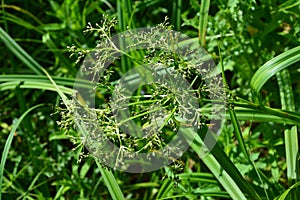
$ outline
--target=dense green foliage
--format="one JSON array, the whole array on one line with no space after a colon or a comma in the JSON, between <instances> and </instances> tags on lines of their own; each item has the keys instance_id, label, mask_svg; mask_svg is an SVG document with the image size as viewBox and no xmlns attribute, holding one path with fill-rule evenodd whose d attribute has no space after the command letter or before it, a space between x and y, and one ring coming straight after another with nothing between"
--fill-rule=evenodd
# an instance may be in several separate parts
<instances>
[{"instance_id":1,"label":"dense green foliage","mask_svg":"<svg viewBox=\"0 0 300 200\"><path fill-rule=\"evenodd\" d=\"M253 199L288 199L295 200L300 196L299 143L300 105L300 4L298 0L268 0L262 1L214 0L167 1L157 0L134 1L130 0L48 0L44 1L2 0L0 6L0 65L0 147L1 151L0 178L0 199ZM204 47L212 57L218 69L215 73L222 74L226 90L227 108L225 120L217 142L210 153L202 158L200 145L209 125L201 121L202 125L191 146L180 159L173 164L149 173L131 174L107 168L87 151L79 140L78 132L72 126L73 120L70 105L75 77L82 61L79 56L89 49L94 48L104 34L98 30L84 32L89 24L101 26L106 15L112 28L104 31L108 37L129 29L152 26L164 22L167 15L172 29L188 35ZM108 101L116 80L136 65L128 56L124 56L110 67L111 73L99 85L98 102L100 108ZM148 62L167 61L171 56L152 52L151 57L146 57ZM132 115L147 113L147 103L137 106L133 102ZM105 120L100 120L102 126L113 123L109 117L104 116ZM148 124L142 117L136 117L135 122L141 125ZM134 52L130 55L137 59L148 52ZM173 127L161 127L161 133L171 133ZM171 103L163 104L170 112L176 106ZM160 89L156 96L168 94L166 90ZM199 98L199 106L206 105L206 99ZM183 68L193 79L197 75ZM188 131L184 134L189 137Z\"/></svg>"}]
</instances>

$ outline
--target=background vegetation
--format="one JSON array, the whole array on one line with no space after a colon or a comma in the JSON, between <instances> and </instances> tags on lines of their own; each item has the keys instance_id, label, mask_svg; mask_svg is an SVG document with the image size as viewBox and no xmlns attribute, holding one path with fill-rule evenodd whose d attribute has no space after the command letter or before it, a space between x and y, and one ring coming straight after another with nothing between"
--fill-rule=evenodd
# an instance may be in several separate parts
<instances>
[{"instance_id":1,"label":"background vegetation","mask_svg":"<svg viewBox=\"0 0 300 200\"><path fill-rule=\"evenodd\" d=\"M128 0L58 0L34 1L2 0L0 6L0 48L2 53L0 57L0 125L1 129L0 142L1 155L0 176L0 198L5 199L243 199L296 199L300 196L298 135L300 118L300 72L299 68L300 52L300 3L296 0L266 0L262 1L214 0L167 1L155 0L136 1ZM80 145L77 149L71 137L77 134L72 128L59 126L58 122L69 118L63 114L65 106L60 99L72 95L74 78L80 65L75 63L77 57L71 57L67 46L75 45L80 49L93 48L99 39L98 34L82 34L89 22L93 24L101 22L104 13L110 19L115 18L119 21L112 30L112 35L130 28L153 26L164 21L166 15L174 29L196 39L212 56L219 68L228 84L228 108L225 122L217 144L205 158L200 159L198 142L201 138L201 133L181 159L184 164L180 170L170 166L151 173L131 174L111 170L102 166ZM130 68L130 64L123 60L113 68L121 75Z\"/></svg>"}]
</instances>

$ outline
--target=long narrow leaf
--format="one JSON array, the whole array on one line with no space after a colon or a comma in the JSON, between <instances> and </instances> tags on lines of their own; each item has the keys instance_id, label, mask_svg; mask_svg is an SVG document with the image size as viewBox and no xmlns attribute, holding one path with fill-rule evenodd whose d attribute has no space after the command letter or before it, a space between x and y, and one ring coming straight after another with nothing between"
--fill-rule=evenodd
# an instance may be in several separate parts
<instances>
[{"instance_id":1,"label":"long narrow leaf","mask_svg":"<svg viewBox=\"0 0 300 200\"><path fill-rule=\"evenodd\" d=\"M208 15L210 4L210 0L202 0L201 3L200 9L199 24L199 39L200 43L204 48L206 44L206 33L208 21Z\"/></svg>"},{"instance_id":2,"label":"long narrow leaf","mask_svg":"<svg viewBox=\"0 0 300 200\"><path fill-rule=\"evenodd\" d=\"M52 83L41 83L37 84L37 82L33 82L27 81L29 82L24 82L21 86L20 84L20 88L35 89L39 89L52 91L57 92L57 89L58 88L54 87ZM21 83L17 81L13 81L15 82L8 82L0 84L0 91L8 90L10 89L14 89ZM74 91L73 89L62 86L58 86L60 91L66 94L72 95L73 93L74 95Z\"/></svg>"},{"instance_id":3,"label":"long narrow leaf","mask_svg":"<svg viewBox=\"0 0 300 200\"><path fill-rule=\"evenodd\" d=\"M14 134L22 121L28 113L29 113L33 110L39 107L43 106L43 104L39 104L39 105L34 106L26 111L27 112L23 113L19 119L13 125L7 140L6 141L4 149L2 155L0 167L0 200L1 200L2 188L2 183L3 175L5 164L8 154L13 138Z\"/></svg>"},{"instance_id":4,"label":"long narrow leaf","mask_svg":"<svg viewBox=\"0 0 300 200\"><path fill-rule=\"evenodd\" d=\"M214 146L209 146L209 144L205 144L210 151L206 156L202 158L203 161L230 195L233 199L237 199L239 200L243 199L247 199L243 193L243 192L249 195L253 199L257 200L261 199L260 197L249 183L243 178L241 174L225 153L222 149L216 142L214 138L209 131L207 127L203 127L200 131L199 135L196 134L194 138L193 137L194 134L191 131L193 130L187 129L184 133L185 140L192 141L194 142L190 145L201 158L202 153L203 141L209 141Z\"/></svg>"},{"instance_id":5,"label":"long narrow leaf","mask_svg":"<svg viewBox=\"0 0 300 200\"><path fill-rule=\"evenodd\" d=\"M31 82L31 83L35 82L39 83L43 82L47 83L51 83L51 82L47 76L43 75L28 75L24 74L20 75L16 74L6 74L4 75L0 75L0 82L20 82L22 81L26 83L27 82ZM74 86L75 78L61 77L56 76L52 76L52 78L56 83L60 85L73 87ZM76 79L76 84L82 88L90 88L90 81L82 79Z\"/></svg>"},{"instance_id":6,"label":"long narrow leaf","mask_svg":"<svg viewBox=\"0 0 300 200\"><path fill-rule=\"evenodd\" d=\"M296 167L298 150L298 143L297 126L294 126L289 129L285 129L285 134L284 132L285 138L286 155L287 165L287 174L289 179L296 179L297 175L296 173L297 171ZM290 111L295 111L295 107L293 93L289 72L288 70L284 70L276 74L280 91L280 95L282 107L282 109Z\"/></svg>"},{"instance_id":7,"label":"long narrow leaf","mask_svg":"<svg viewBox=\"0 0 300 200\"><path fill-rule=\"evenodd\" d=\"M237 118L236 114L234 109L232 108L233 109L229 109L229 112L233 127L234 127L234 130L235 136L243 153L248 160L250 160L245 144L242 134Z\"/></svg>"},{"instance_id":8,"label":"long narrow leaf","mask_svg":"<svg viewBox=\"0 0 300 200\"><path fill-rule=\"evenodd\" d=\"M174 29L177 31L179 31L181 26L181 14L182 0L174 0L173 3L173 7L172 22L173 20Z\"/></svg>"},{"instance_id":9,"label":"long narrow leaf","mask_svg":"<svg viewBox=\"0 0 300 200\"><path fill-rule=\"evenodd\" d=\"M275 199L278 200L285 200L289 193L294 189L300 186L300 182L298 182L296 183L290 187L281 195L277 198Z\"/></svg>"},{"instance_id":10,"label":"long narrow leaf","mask_svg":"<svg viewBox=\"0 0 300 200\"><path fill-rule=\"evenodd\" d=\"M286 154L287 172L287 176L289 180L290 184L296 182L297 178L298 167L297 162L297 157L299 148L298 145L298 139L297 126L293 126L290 128L286 128L284 131L284 137ZM293 92L290 76L289 72L286 68L276 74L280 92L281 103L282 105L282 109L290 111L295 111L295 108ZM297 195L298 189L291 191L291 199L293 198L297 198Z\"/></svg>"},{"instance_id":11,"label":"long narrow leaf","mask_svg":"<svg viewBox=\"0 0 300 200\"><path fill-rule=\"evenodd\" d=\"M159 200L157 199L161 199L167 196L167 195L172 188L174 184L174 182L170 181L172 180L168 178L166 179L165 179L161 186L159 191L158 192L156 199Z\"/></svg>"},{"instance_id":12,"label":"long narrow leaf","mask_svg":"<svg viewBox=\"0 0 300 200\"><path fill-rule=\"evenodd\" d=\"M103 176L104 180L105 183L107 187L112 198L112 199L116 200L120 200L125 199L123 194L114 176L111 171L108 170L102 167L100 163L98 162L96 158L95 159L95 160L100 171L102 176Z\"/></svg>"},{"instance_id":13,"label":"long narrow leaf","mask_svg":"<svg viewBox=\"0 0 300 200\"><path fill-rule=\"evenodd\" d=\"M40 65L24 50L0 27L0 38L9 49L26 65L30 68L36 73L40 75L45 74L51 82L62 99L65 105L68 106L69 106L69 101L67 97L65 95L60 89L56 83L51 77L49 73Z\"/></svg>"},{"instance_id":14,"label":"long narrow leaf","mask_svg":"<svg viewBox=\"0 0 300 200\"><path fill-rule=\"evenodd\" d=\"M274 75L278 72L299 61L300 61L300 46L298 46L283 53L265 63L262 67L259 68L253 76L251 80L250 84L252 88L255 92L259 92L260 90L267 81Z\"/></svg>"},{"instance_id":15,"label":"long narrow leaf","mask_svg":"<svg viewBox=\"0 0 300 200\"><path fill-rule=\"evenodd\" d=\"M37 74L41 75L42 73L43 75L42 68L27 52L23 50L23 48L18 45L0 26L0 39L7 47L7 48L11 50L15 56L19 58L23 63Z\"/></svg>"},{"instance_id":16,"label":"long narrow leaf","mask_svg":"<svg viewBox=\"0 0 300 200\"><path fill-rule=\"evenodd\" d=\"M230 108L229 110L230 116L234 129L235 136L243 153L247 159L250 164L252 165L256 172L262 184L263 186L264 184L258 171L256 167L254 162L251 159L248 153L243 137L241 129L237 119L237 116L235 111L234 108ZM264 191L266 195L267 199L269 199L268 194L265 187L264 186Z\"/></svg>"}]
</instances>

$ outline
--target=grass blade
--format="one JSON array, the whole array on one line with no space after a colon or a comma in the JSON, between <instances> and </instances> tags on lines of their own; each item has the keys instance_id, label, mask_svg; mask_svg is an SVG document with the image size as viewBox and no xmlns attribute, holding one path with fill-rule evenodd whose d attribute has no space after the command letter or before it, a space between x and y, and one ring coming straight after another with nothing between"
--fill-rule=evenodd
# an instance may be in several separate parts
<instances>
[{"instance_id":1,"label":"grass blade","mask_svg":"<svg viewBox=\"0 0 300 200\"><path fill-rule=\"evenodd\" d=\"M200 45L203 47L205 47L206 43L206 33L208 21L208 15L210 4L210 0L202 0L201 3L200 9L199 24L199 36Z\"/></svg>"},{"instance_id":2,"label":"grass blade","mask_svg":"<svg viewBox=\"0 0 300 200\"><path fill-rule=\"evenodd\" d=\"M0 191L0 200L1 200L2 188L2 182L4 170L5 163L7 158L8 154L13 138L14 134L22 121L28 113L29 113L33 110L44 105L45 104L41 104L34 106L26 111L26 112L22 114L20 118L16 121L11 130L7 140L6 141L4 149L2 155L0 167L0 186L1 184Z\"/></svg>"},{"instance_id":3,"label":"grass blade","mask_svg":"<svg viewBox=\"0 0 300 200\"><path fill-rule=\"evenodd\" d=\"M300 182L298 182L296 183L290 187L281 195L277 198L275 199L278 200L285 200L289 193L294 189L300 186ZM297 200L297 197L296 198Z\"/></svg>"},{"instance_id":4,"label":"grass blade","mask_svg":"<svg viewBox=\"0 0 300 200\"><path fill-rule=\"evenodd\" d=\"M297 126L293 126L293 127L289 129L285 129L285 134L284 132L285 137L286 147L287 171L288 178L291 179L296 179L297 177L297 171L296 167L298 148L298 143ZM280 91L280 95L282 107L283 110L294 111L295 111L295 107L293 93L289 72L288 70L284 70L276 74Z\"/></svg>"},{"instance_id":5,"label":"grass blade","mask_svg":"<svg viewBox=\"0 0 300 200\"><path fill-rule=\"evenodd\" d=\"M11 89L15 89L19 84L20 86L20 88L35 89L39 89L52 91L57 92L57 88L54 87L52 83L41 83L33 82L27 81L29 82L24 82L24 83L20 85L20 82L19 82L13 81L15 82L8 82L0 84L0 91L8 90ZM66 94L72 95L73 93L74 95L74 91L73 89L62 86L58 86L60 91Z\"/></svg>"},{"instance_id":6,"label":"grass blade","mask_svg":"<svg viewBox=\"0 0 300 200\"><path fill-rule=\"evenodd\" d=\"M207 127L203 127L200 131L199 135L191 133L191 129L187 129L184 133L185 138L189 141L193 140L191 146L197 154L201 157L202 151L202 146L204 140L209 141L213 144L216 144L212 147L207 145L208 150L209 148L211 152L204 157L203 156L202 160L230 195L233 199L237 199L239 200L243 199L247 199L244 194L244 193L248 194L251 199L260 200L260 197L253 188L242 176L238 170L225 153L222 149L216 142L214 138L209 131ZM193 134L195 136L193 139ZM209 139L206 138L209 137Z\"/></svg>"},{"instance_id":7,"label":"grass blade","mask_svg":"<svg viewBox=\"0 0 300 200\"><path fill-rule=\"evenodd\" d=\"M259 68L253 76L251 80L250 84L254 92L254 93L258 93L265 83L274 75L278 72L299 61L300 61L300 46L298 46L283 53L279 55L265 63L262 67Z\"/></svg>"},{"instance_id":8,"label":"grass blade","mask_svg":"<svg viewBox=\"0 0 300 200\"><path fill-rule=\"evenodd\" d=\"M24 64L37 74L41 75L43 74L42 69L42 68L29 54L25 51L0 27L0 38L6 46L6 47L12 51L14 55L20 59Z\"/></svg>"},{"instance_id":9,"label":"grass blade","mask_svg":"<svg viewBox=\"0 0 300 200\"><path fill-rule=\"evenodd\" d=\"M56 89L56 90L62 99L65 105L68 106L69 106L69 101L68 99L55 82L51 77L47 71L39 64L25 51L0 27L0 38L9 49L26 65L39 75L46 74L46 75Z\"/></svg>"},{"instance_id":10,"label":"grass blade","mask_svg":"<svg viewBox=\"0 0 300 200\"><path fill-rule=\"evenodd\" d=\"M242 133L234 107L232 102L229 106L229 115L233 125L234 129L235 136L238 141L239 145L242 150L243 153L247 159L250 164L252 165L256 172L262 184L263 185L264 185L260 175L256 167L254 162L250 157L247 150L243 137ZM224 67L222 57L223 56L220 56L221 61L222 73L223 83L228 89L228 84L225 75ZM264 191L266 195L267 199L269 199L268 194L264 186ZM256 191L253 191L253 194L257 196ZM221 55L220 48L219 51L220 55Z\"/></svg>"},{"instance_id":11,"label":"grass blade","mask_svg":"<svg viewBox=\"0 0 300 200\"><path fill-rule=\"evenodd\" d=\"M25 83L51 83L51 81L44 75L30 75L24 74L20 75L16 74L6 74L4 75L0 75L0 82L21 82L23 81ZM56 83L60 85L73 87L74 86L75 78L61 77L56 76L52 76L52 78ZM90 81L82 79L76 79L76 84L77 84L82 88L90 88ZM100 86L99 86L100 88L102 87Z\"/></svg>"},{"instance_id":12,"label":"grass blade","mask_svg":"<svg viewBox=\"0 0 300 200\"><path fill-rule=\"evenodd\" d=\"M174 184L174 182L170 181L172 180L168 178L164 180L163 183L160 188L156 197L157 200L166 197L164 196L168 196L167 195L172 188Z\"/></svg>"},{"instance_id":13,"label":"grass blade","mask_svg":"<svg viewBox=\"0 0 300 200\"><path fill-rule=\"evenodd\" d=\"M291 124L295 124L295 121L291 120L288 119L288 118L281 116L274 115L266 113L262 111L260 111L249 109L240 108L236 107L235 110L237 117L240 120L251 120L257 122L273 122L283 124L281 123ZM230 119L230 115L228 114L226 114L226 119Z\"/></svg>"},{"instance_id":14,"label":"grass blade","mask_svg":"<svg viewBox=\"0 0 300 200\"><path fill-rule=\"evenodd\" d=\"M285 148L286 154L287 172L287 176L289 180L290 184L292 184L296 182L299 175L296 173L298 172L297 157L299 148L298 145L298 139L297 126L293 126L290 128L285 128L284 133ZM280 92L281 103L282 105L282 109L290 111L295 111L295 106L292 86L289 72L286 68L276 74ZM292 191L291 192L291 198L297 198L297 189Z\"/></svg>"},{"instance_id":15,"label":"grass blade","mask_svg":"<svg viewBox=\"0 0 300 200\"><path fill-rule=\"evenodd\" d=\"M129 14L130 13L132 12L132 4L131 0L117 0L117 12L119 28L121 32L127 30L127 26L129 26L130 17ZM131 65L129 58L126 56L122 55L121 58L122 73L126 73L130 67ZM124 49L124 43L120 38L120 45L121 49ZM134 20L133 20L130 25L130 28L134 28L135 27Z\"/></svg>"},{"instance_id":16,"label":"grass blade","mask_svg":"<svg viewBox=\"0 0 300 200\"><path fill-rule=\"evenodd\" d=\"M230 116L234 130L235 136L243 153L248 160L250 160L246 147L242 134L237 118L235 111L233 108L230 108L229 111Z\"/></svg>"},{"instance_id":17,"label":"grass blade","mask_svg":"<svg viewBox=\"0 0 300 200\"><path fill-rule=\"evenodd\" d=\"M181 14L182 0L174 0L173 3L173 8L172 19L174 27L174 30L179 31L180 31L181 23Z\"/></svg>"},{"instance_id":18,"label":"grass blade","mask_svg":"<svg viewBox=\"0 0 300 200\"><path fill-rule=\"evenodd\" d=\"M103 176L104 180L105 183L107 187L112 198L112 199L116 200L120 200L125 199L121 190L114 176L111 171L108 170L102 167L100 163L98 162L96 158L95 159L95 160L100 171L102 176Z\"/></svg>"},{"instance_id":19,"label":"grass blade","mask_svg":"<svg viewBox=\"0 0 300 200\"><path fill-rule=\"evenodd\" d=\"M229 110L230 116L234 129L235 136L242 151L245 156L250 164L252 165L256 172L260 180L262 185L264 185L264 184L258 171L253 160L252 161L249 155L244 141L242 132L240 126L238 122L236 113L235 112L234 108L230 108ZM267 199L269 199L268 194L265 187L264 186L264 191L266 195Z\"/></svg>"}]
</instances>

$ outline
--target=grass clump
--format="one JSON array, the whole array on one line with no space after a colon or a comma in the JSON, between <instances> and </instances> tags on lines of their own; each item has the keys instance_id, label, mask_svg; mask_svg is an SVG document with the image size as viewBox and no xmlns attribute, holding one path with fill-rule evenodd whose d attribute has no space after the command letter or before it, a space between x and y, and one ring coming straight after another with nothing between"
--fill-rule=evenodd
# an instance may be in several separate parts
<instances>
[{"instance_id":1,"label":"grass clump","mask_svg":"<svg viewBox=\"0 0 300 200\"><path fill-rule=\"evenodd\" d=\"M1 184L0 199L214 199L296 199L299 195L299 123L300 119L299 58L299 3L295 0L262 2L222 1L176 1L170 2L157 0L134 1L126 0L99 1L95 0L79 1L62 0L61 1L2 1L0 5L0 49L4 52L0 56L1 63L0 74L0 137L1 161L0 168ZM134 152L155 154L163 158L160 163L172 161L172 164L151 172L134 174L118 171L123 166L125 170L138 157ZM181 150L164 148L179 134L191 147ZM208 57L203 56L205 51L194 51L193 43L202 45L209 53ZM155 157L145 156L142 160L146 167ZM162 22L165 16L170 16L169 23ZM216 64L215 68L207 58L211 58ZM103 152L109 158L103 163ZM76 76L79 70L86 77ZM183 146L175 141L172 147ZM226 114L222 111L221 106L226 106ZM123 34L124 38L117 38Z\"/></svg>"}]
</instances>

